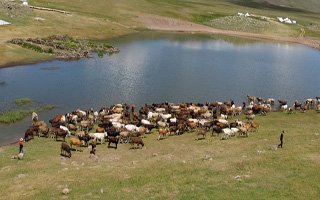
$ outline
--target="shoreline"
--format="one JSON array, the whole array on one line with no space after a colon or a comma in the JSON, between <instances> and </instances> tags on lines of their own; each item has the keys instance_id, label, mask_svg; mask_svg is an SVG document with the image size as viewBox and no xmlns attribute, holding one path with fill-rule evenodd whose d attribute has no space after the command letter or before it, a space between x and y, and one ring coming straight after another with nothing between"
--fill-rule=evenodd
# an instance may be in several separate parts
<instances>
[{"instance_id":1,"label":"shoreline","mask_svg":"<svg viewBox=\"0 0 320 200\"><path fill-rule=\"evenodd\" d=\"M49 58L47 59L42 59L35 61L23 61L11 62L1 65L0 63L0 69L11 68L11 67L15 67L23 65L29 65L36 64L44 62L49 62L55 60L60 60L57 58Z\"/></svg>"},{"instance_id":2,"label":"shoreline","mask_svg":"<svg viewBox=\"0 0 320 200\"><path fill-rule=\"evenodd\" d=\"M235 31L219 29L203 25L176 19L172 18L159 16L149 15L139 16L137 20L144 24L145 24L148 29L156 31L178 32L193 33L193 32L198 33L216 34L219 35L232 36L246 38L251 38L272 41L286 42L305 45L312 48L319 49L320 51L320 39L312 38L296 37L298 38L292 37L278 36L259 34L255 33Z\"/></svg>"},{"instance_id":3,"label":"shoreline","mask_svg":"<svg viewBox=\"0 0 320 200\"><path fill-rule=\"evenodd\" d=\"M8 148L12 147L18 144L18 140L17 142L10 142L5 144L1 144L0 147L0 153L4 151Z\"/></svg>"}]
</instances>

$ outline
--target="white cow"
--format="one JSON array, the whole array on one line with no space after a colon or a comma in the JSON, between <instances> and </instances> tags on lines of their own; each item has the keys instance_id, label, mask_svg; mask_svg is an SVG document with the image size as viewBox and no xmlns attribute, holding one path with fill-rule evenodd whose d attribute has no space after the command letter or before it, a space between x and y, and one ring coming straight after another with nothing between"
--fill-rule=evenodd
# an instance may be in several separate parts
<instances>
[{"instance_id":1,"label":"white cow","mask_svg":"<svg viewBox=\"0 0 320 200\"><path fill-rule=\"evenodd\" d=\"M219 122L223 124L228 124L228 121L224 119L218 119L218 123Z\"/></svg>"},{"instance_id":2,"label":"white cow","mask_svg":"<svg viewBox=\"0 0 320 200\"><path fill-rule=\"evenodd\" d=\"M124 126L124 124L122 124L119 122L112 122L113 127L115 127L117 129L123 128Z\"/></svg>"},{"instance_id":3,"label":"white cow","mask_svg":"<svg viewBox=\"0 0 320 200\"><path fill-rule=\"evenodd\" d=\"M156 108L155 111L159 113L164 113L165 112L165 108Z\"/></svg>"},{"instance_id":4,"label":"white cow","mask_svg":"<svg viewBox=\"0 0 320 200\"><path fill-rule=\"evenodd\" d=\"M231 128L231 136L235 136L235 134L239 132L239 129L237 128Z\"/></svg>"},{"instance_id":5,"label":"white cow","mask_svg":"<svg viewBox=\"0 0 320 200\"><path fill-rule=\"evenodd\" d=\"M198 123L200 121L197 119L189 118L188 121L191 122Z\"/></svg>"},{"instance_id":6,"label":"white cow","mask_svg":"<svg viewBox=\"0 0 320 200\"><path fill-rule=\"evenodd\" d=\"M71 137L71 133L67 127L60 125L60 127L59 128L67 132L69 137L70 135Z\"/></svg>"},{"instance_id":7,"label":"white cow","mask_svg":"<svg viewBox=\"0 0 320 200\"><path fill-rule=\"evenodd\" d=\"M169 119L171 123L177 123L177 118L171 118Z\"/></svg>"},{"instance_id":8,"label":"white cow","mask_svg":"<svg viewBox=\"0 0 320 200\"><path fill-rule=\"evenodd\" d=\"M156 123L160 126L158 127L166 127L167 125L167 123L160 121L159 121Z\"/></svg>"},{"instance_id":9,"label":"white cow","mask_svg":"<svg viewBox=\"0 0 320 200\"><path fill-rule=\"evenodd\" d=\"M154 112L148 112L147 118L149 119L147 120L150 120L154 118L156 118L160 115L158 113Z\"/></svg>"},{"instance_id":10,"label":"white cow","mask_svg":"<svg viewBox=\"0 0 320 200\"><path fill-rule=\"evenodd\" d=\"M173 116L170 114L161 114L162 119L165 121L166 121Z\"/></svg>"},{"instance_id":11,"label":"white cow","mask_svg":"<svg viewBox=\"0 0 320 200\"><path fill-rule=\"evenodd\" d=\"M200 123L203 127L205 123L209 122L209 120L204 119L200 119L202 120L199 120L199 125Z\"/></svg>"},{"instance_id":12,"label":"white cow","mask_svg":"<svg viewBox=\"0 0 320 200\"><path fill-rule=\"evenodd\" d=\"M131 124L127 124L129 125L125 125L125 127L128 131L132 132L136 132L134 131L138 132L139 131L139 127L136 127L138 126Z\"/></svg>"},{"instance_id":13,"label":"white cow","mask_svg":"<svg viewBox=\"0 0 320 200\"><path fill-rule=\"evenodd\" d=\"M227 120L228 119L228 115L221 114L221 118Z\"/></svg>"},{"instance_id":14,"label":"white cow","mask_svg":"<svg viewBox=\"0 0 320 200\"><path fill-rule=\"evenodd\" d=\"M225 139L225 140L230 138L232 134L232 130L229 128L224 128L223 130L222 128L223 136L222 134L221 139Z\"/></svg>"},{"instance_id":15,"label":"white cow","mask_svg":"<svg viewBox=\"0 0 320 200\"><path fill-rule=\"evenodd\" d=\"M143 119L141 121L142 124L147 125L151 125L151 122L147 120Z\"/></svg>"},{"instance_id":16,"label":"white cow","mask_svg":"<svg viewBox=\"0 0 320 200\"><path fill-rule=\"evenodd\" d=\"M282 105L281 108L282 111L286 111L288 109L288 105L286 104L287 105Z\"/></svg>"},{"instance_id":17,"label":"white cow","mask_svg":"<svg viewBox=\"0 0 320 200\"><path fill-rule=\"evenodd\" d=\"M106 132L104 133L89 133L90 137L97 141L99 140L100 142L101 145L104 141L105 143L105 138L107 137L107 133Z\"/></svg>"}]
</instances>

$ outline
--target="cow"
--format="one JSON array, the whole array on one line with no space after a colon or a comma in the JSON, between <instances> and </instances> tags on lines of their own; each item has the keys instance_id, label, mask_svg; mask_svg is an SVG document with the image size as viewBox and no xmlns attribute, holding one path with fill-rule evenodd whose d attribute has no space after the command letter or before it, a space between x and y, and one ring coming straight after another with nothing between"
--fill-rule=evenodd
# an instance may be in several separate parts
<instances>
[{"instance_id":1,"label":"cow","mask_svg":"<svg viewBox=\"0 0 320 200\"><path fill-rule=\"evenodd\" d=\"M134 148L134 144L137 144L137 146L141 145L141 148L144 147L144 141L143 143L142 138L138 137L130 137L130 140L131 148Z\"/></svg>"},{"instance_id":2,"label":"cow","mask_svg":"<svg viewBox=\"0 0 320 200\"><path fill-rule=\"evenodd\" d=\"M59 155L65 156L69 156L67 157L71 158L71 148L66 142L62 142L61 145L61 154ZM68 155L66 155L67 152Z\"/></svg>"},{"instance_id":3,"label":"cow","mask_svg":"<svg viewBox=\"0 0 320 200\"><path fill-rule=\"evenodd\" d=\"M115 144L115 149L117 149L117 146L119 142L119 136L108 136L108 147L111 147L110 144L113 143Z\"/></svg>"},{"instance_id":4,"label":"cow","mask_svg":"<svg viewBox=\"0 0 320 200\"><path fill-rule=\"evenodd\" d=\"M71 139L70 137L70 142L69 140L71 149L73 145L74 146L78 147L81 152L81 148L82 142L81 143L80 139L73 137ZM75 150L77 151L77 147Z\"/></svg>"}]
</instances>

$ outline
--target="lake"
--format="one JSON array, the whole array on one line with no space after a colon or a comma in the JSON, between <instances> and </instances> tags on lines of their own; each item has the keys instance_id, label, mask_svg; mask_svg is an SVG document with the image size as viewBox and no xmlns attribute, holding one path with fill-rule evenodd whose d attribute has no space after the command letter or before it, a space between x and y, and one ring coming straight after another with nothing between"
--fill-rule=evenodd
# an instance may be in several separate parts
<instances>
[{"instance_id":1,"label":"lake","mask_svg":"<svg viewBox=\"0 0 320 200\"><path fill-rule=\"evenodd\" d=\"M57 60L35 64L0 69L0 112L12 107L16 98L28 97L39 103L52 104L56 106L54 110L39 114L39 119L47 121L56 114L66 113L78 108L85 109L98 109L104 106L125 102L139 106L148 103L168 101L169 102L197 102L234 100L238 106L246 99L246 95L253 95L266 98L285 99L292 103L296 99L300 101L311 97L320 96L320 64L320 51L302 45L256 41L227 37L198 35L194 34L169 34L148 32L141 34L131 35L110 40L110 43L120 49L120 53L100 58L96 56L90 59L83 59L76 61L61 61ZM0 145L16 141L29 126L31 116L13 125L0 125Z\"/></svg>"}]
</instances>

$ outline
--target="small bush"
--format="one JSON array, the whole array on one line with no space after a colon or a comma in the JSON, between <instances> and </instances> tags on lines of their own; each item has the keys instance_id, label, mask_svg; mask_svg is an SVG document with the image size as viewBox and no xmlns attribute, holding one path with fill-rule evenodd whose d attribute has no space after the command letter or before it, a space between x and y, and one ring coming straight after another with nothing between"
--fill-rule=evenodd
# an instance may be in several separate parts
<instances>
[{"instance_id":1,"label":"small bush","mask_svg":"<svg viewBox=\"0 0 320 200\"><path fill-rule=\"evenodd\" d=\"M53 49L51 48L50 47L47 51L47 53L52 54L54 53Z\"/></svg>"},{"instance_id":2,"label":"small bush","mask_svg":"<svg viewBox=\"0 0 320 200\"><path fill-rule=\"evenodd\" d=\"M32 50L42 53L45 51L39 46L25 42L22 42L21 46L24 48L32 49Z\"/></svg>"}]
</instances>

